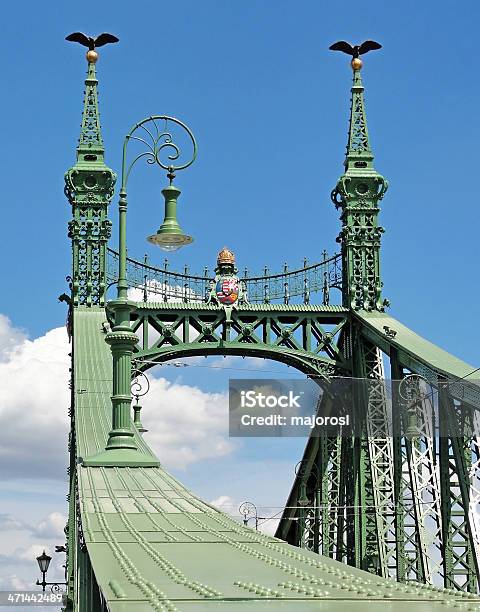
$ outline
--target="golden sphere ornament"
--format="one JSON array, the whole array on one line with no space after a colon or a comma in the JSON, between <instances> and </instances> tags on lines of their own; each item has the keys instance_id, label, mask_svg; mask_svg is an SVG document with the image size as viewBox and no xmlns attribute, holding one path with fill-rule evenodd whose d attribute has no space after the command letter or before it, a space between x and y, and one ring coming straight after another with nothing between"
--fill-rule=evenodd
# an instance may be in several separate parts
<instances>
[{"instance_id":1,"label":"golden sphere ornament","mask_svg":"<svg viewBox=\"0 0 480 612\"><path fill-rule=\"evenodd\" d=\"M359 70L361 69L363 65L363 61L359 58L353 58L351 62L352 69L355 70Z\"/></svg>"},{"instance_id":2,"label":"golden sphere ornament","mask_svg":"<svg viewBox=\"0 0 480 612\"><path fill-rule=\"evenodd\" d=\"M94 50L88 50L86 54L86 58L89 63L96 63L98 59L98 53Z\"/></svg>"}]
</instances>

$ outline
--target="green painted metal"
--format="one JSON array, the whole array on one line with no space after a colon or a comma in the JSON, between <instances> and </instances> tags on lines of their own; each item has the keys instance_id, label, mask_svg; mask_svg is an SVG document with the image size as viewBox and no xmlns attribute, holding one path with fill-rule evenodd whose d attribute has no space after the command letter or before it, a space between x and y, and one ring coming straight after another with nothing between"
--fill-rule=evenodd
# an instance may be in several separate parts
<instances>
[{"instance_id":1,"label":"green painted metal","mask_svg":"<svg viewBox=\"0 0 480 612\"><path fill-rule=\"evenodd\" d=\"M343 305L352 309L383 310L388 301L381 299L382 282L380 276L380 239L383 228L378 225L377 219L379 211L378 203L383 197L388 187L388 181L374 170L372 152L369 140L364 101L364 90L360 70L353 70L353 78L349 134L345 163L345 172L339 179L331 195L332 200L336 207L341 209L342 229L337 239L341 244L343 275Z\"/></svg>"},{"instance_id":2,"label":"green painted metal","mask_svg":"<svg viewBox=\"0 0 480 612\"><path fill-rule=\"evenodd\" d=\"M111 346L113 366L112 425L105 449L94 455L84 459L85 465L96 466L136 466L151 467L158 466L159 462L148 454L142 453L135 439L135 430L130 414L132 397L130 388L132 367L132 355L137 339L130 326L130 318L136 304L127 298L128 285L126 276L127 264L127 227L126 223L127 205L127 185L131 170L139 159L146 158L148 162L168 170L170 186L164 190L166 201L166 215L171 215L169 233L176 222L176 197L171 195L180 193L173 185L174 171L184 169L192 164L196 156L196 142L190 130L181 122L174 118L158 115L150 117L135 125L124 140L119 205L119 266L117 286L117 299L109 302L108 307L114 314L113 329L107 334L105 340ZM172 164L179 156L179 150L166 127L163 131L158 128L157 120L178 124L188 132L193 145L193 156L188 162L176 165ZM136 156L131 163L127 165L127 143L136 140L147 146L147 150ZM169 155L169 163L167 167L161 160L161 153L165 148L174 150L174 154ZM150 145L146 140L135 135L138 129L145 130L152 140ZM145 125L157 130L153 135ZM175 208L171 208L172 196L175 201ZM178 237L179 231L172 232Z\"/></svg>"},{"instance_id":3,"label":"green painted metal","mask_svg":"<svg viewBox=\"0 0 480 612\"><path fill-rule=\"evenodd\" d=\"M463 596L416 584L403 585L373 576L307 550L299 550L281 541L246 528L192 494L161 467L88 467L78 457L94 453L102 448L110 428L110 403L112 360L103 329L106 320L104 309L81 307L75 310L73 323L74 383L77 461L76 473L78 509L77 521L69 525L78 542L76 570L74 574L76 610L96 610L100 603L95 598L98 588L109 610L179 610L241 607L254 605L273 609L351 610L356 612L386 609L396 612L407 608L417 612L444 609L444 599L461 603L471 601ZM138 445L147 453L147 447L139 436Z\"/></svg>"},{"instance_id":4,"label":"green painted metal","mask_svg":"<svg viewBox=\"0 0 480 612\"><path fill-rule=\"evenodd\" d=\"M348 371L349 365L336 343L346 322L346 311L339 307L304 305L286 307L282 305L267 304L262 306L242 304L232 313L230 323L223 310L212 304L195 304L155 303L147 302L137 304L132 314L132 330L136 335L137 343L135 355L135 366L140 369L147 369L156 363L183 356L206 355L247 355L273 359L289 364L310 375L325 378L337 371Z\"/></svg>"},{"instance_id":5,"label":"green painted metal","mask_svg":"<svg viewBox=\"0 0 480 612\"><path fill-rule=\"evenodd\" d=\"M383 437L386 405L382 352L389 356L395 379L416 371L437 385L443 379L463 381L458 387L450 387L446 411L453 419L461 416L460 402L480 407L480 391L471 374L474 369L419 337L383 312L386 302L381 298L379 203L388 185L375 170L368 135L360 70L354 70L349 137L344 170L331 197L342 212L341 252L342 280L338 279L337 256L291 272L253 277L245 273L238 303L228 308L216 302L213 285L224 273L219 265L216 279L162 270L126 258L127 178L136 161L145 158L167 170L171 183L175 171L189 166L196 157L196 143L188 127L174 118L156 114L135 125L125 140L119 208L118 298L105 304L107 277L107 242L111 232L106 210L113 194L115 174L106 167L99 121L95 64L89 63L77 163L66 174L66 192L74 214L69 229L73 252L70 330L73 336L69 512L68 526L67 609L83 612L204 609L253 605L278 609L427 611L443 608L445 603L462 607L480 602L473 594L478 585L480 476L480 444L478 439L448 438L436 449L427 433L424 413L416 414L422 434L415 440ZM336 375L366 378L372 383L359 402L365 422L360 438L310 438L277 532L281 541L247 529L193 495L167 473L144 440L138 408L132 410L131 379L134 374L177 357L220 354L263 357L283 362L322 382ZM173 166L180 153L163 121L185 127L193 142L193 159ZM127 143L138 138L137 130L152 139L146 150L126 165ZM450 591L427 585L395 583L389 576L404 581L431 582L440 577ZM342 288L342 306L330 305L330 287ZM164 277L159 301L149 301L152 286ZM132 285L143 289L143 302L128 299ZM141 270L141 283L134 283L128 267ZM315 290L323 294L323 306L310 303ZM167 199L171 204L179 191L172 184ZM169 163L159 159L165 148L170 148ZM176 211L166 209L175 226Z\"/></svg>"},{"instance_id":6,"label":"green painted metal","mask_svg":"<svg viewBox=\"0 0 480 612\"><path fill-rule=\"evenodd\" d=\"M329 305L331 289L342 290L341 255L337 254L330 256L324 250L322 260L310 265L305 258L301 268L289 270L287 264L281 273L270 273L266 267L262 275L251 275L246 268L241 275L241 281L249 304L258 303L262 304L275 303L293 304L302 303L307 305L320 293L324 305ZM188 273L188 269L182 273L170 270L166 259L163 268L158 268L127 257L127 283L130 288L137 288L143 285L144 293L144 301L175 302L204 302L211 289L214 278L208 267L205 266L203 275L198 274L194 275ZM118 252L108 248L107 277L109 283L116 283L118 279Z\"/></svg>"},{"instance_id":7,"label":"green painted metal","mask_svg":"<svg viewBox=\"0 0 480 612\"><path fill-rule=\"evenodd\" d=\"M446 587L476 591L479 584L480 535L478 512L480 505L479 482L480 450L478 437L445 438L437 442L422 408L417 414L419 436L413 439L375 435L375 425L381 424L379 431L384 431L386 403L383 394L382 352L390 357L393 379L399 379L412 372L424 377L438 389L444 378L449 380L449 391L455 403L449 405L450 418L459 418L458 401L480 408L480 387L475 381L478 370L428 342L382 311L387 303L382 299L379 256L381 228L377 226L378 203L386 191L387 183L374 169L367 127L360 70L354 70L349 134L345 170L332 194L332 200L341 210L343 227L339 238L342 248L343 285L343 305L349 309L349 325L344 326L338 345L349 362L352 376L380 381L370 386L369 396L360 405L365 413L365 435L358 440L309 439L302 461L306 465L329 466L320 470L322 477L308 491L308 505L300 512L322 517L320 528L312 525L320 534L319 546L328 555L385 576L394 576L400 581L413 580L428 582L442 580ZM277 532L279 536L292 543L301 543L295 521L300 515L295 509L302 482L296 478ZM376 508L373 516L368 508Z\"/></svg>"},{"instance_id":8,"label":"green painted metal","mask_svg":"<svg viewBox=\"0 0 480 612\"><path fill-rule=\"evenodd\" d=\"M115 173L105 165L103 140L101 134L98 107L97 79L95 69L95 63L89 62L87 76L85 83L85 94L81 128L76 163L65 175L65 193L72 207L73 218L70 222L68 228L72 244L73 257L72 274L70 283L73 306L105 305L106 281L106 246L111 233L111 223L107 217L108 206L113 196L116 177Z\"/></svg>"}]
</instances>

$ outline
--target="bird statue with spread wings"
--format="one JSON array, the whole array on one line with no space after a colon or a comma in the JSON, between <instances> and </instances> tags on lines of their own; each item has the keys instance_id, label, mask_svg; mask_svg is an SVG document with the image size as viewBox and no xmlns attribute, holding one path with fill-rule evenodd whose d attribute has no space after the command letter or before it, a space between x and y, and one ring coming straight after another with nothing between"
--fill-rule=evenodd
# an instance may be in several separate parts
<instances>
[{"instance_id":1,"label":"bird statue with spread wings","mask_svg":"<svg viewBox=\"0 0 480 612\"><path fill-rule=\"evenodd\" d=\"M88 48L88 51L86 55L89 62L95 63L98 58L98 54L95 49L110 43L114 43L119 42L119 38L109 33L103 33L94 38L81 32L75 32L65 37L65 40L78 43Z\"/></svg>"},{"instance_id":2,"label":"bird statue with spread wings","mask_svg":"<svg viewBox=\"0 0 480 612\"><path fill-rule=\"evenodd\" d=\"M383 47L381 44L372 40L368 40L358 45L352 45L345 41L339 41L331 45L328 49L335 51L340 51L352 56L352 60L351 65L354 70L359 70L362 66L362 61L359 56L364 54L372 50L377 50Z\"/></svg>"}]
</instances>

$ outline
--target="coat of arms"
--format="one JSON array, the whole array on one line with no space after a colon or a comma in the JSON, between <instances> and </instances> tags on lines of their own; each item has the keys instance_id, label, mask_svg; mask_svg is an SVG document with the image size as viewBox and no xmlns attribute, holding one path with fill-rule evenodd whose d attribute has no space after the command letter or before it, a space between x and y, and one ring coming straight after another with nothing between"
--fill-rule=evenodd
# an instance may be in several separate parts
<instances>
[{"instance_id":1,"label":"coat of arms","mask_svg":"<svg viewBox=\"0 0 480 612\"><path fill-rule=\"evenodd\" d=\"M227 322L231 322L231 317L232 309L237 307L238 304L247 302L244 284L236 275L235 258L233 253L225 247L220 252L217 259L216 275L213 281L207 301L209 303L216 303L224 308L226 314Z\"/></svg>"}]
</instances>

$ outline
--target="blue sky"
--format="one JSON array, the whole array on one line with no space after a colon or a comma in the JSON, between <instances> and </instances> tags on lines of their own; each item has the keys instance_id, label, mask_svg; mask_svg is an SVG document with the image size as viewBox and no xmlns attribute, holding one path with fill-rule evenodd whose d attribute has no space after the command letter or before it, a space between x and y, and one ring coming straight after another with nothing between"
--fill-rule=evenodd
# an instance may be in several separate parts
<instances>
[{"instance_id":1,"label":"blue sky","mask_svg":"<svg viewBox=\"0 0 480 612\"><path fill-rule=\"evenodd\" d=\"M477 278L478 234L477 155L479 98L477 32L480 9L477 2L359 2L326 3L305 0L294 3L282 0L130 2L123 1L94 3L10 3L5 7L2 32L4 88L1 163L3 169L1 271L4 282L0 313L10 318L5 337L35 340L23 353L63 342L48 332L63 325L67 313L56 297L66 290L65 276L70 272L70 248L65 229L71 213L63 192L63 174L73 163L79 130L86 65L82 47L63 41L66 34L79 29L93 35L107 30L119 36L121 43L100 49L99 69L101 114L107 163L119 173L122 140L133 124L149 114L171 114L188 123L199 140L198 161L175 180L180 189L179 218L184 229L196 241L170 258L173 269L189 265L194 272L214 263L218 250L226 244L236 253L239 268L280 270L285 262L298 266L305 256L314 262L324 249L335 253L340 220L328 196L341 172L346 140L351 73L346 56L327 51L333 41L377 39L385 49L367 55L363 72L370 134L377 170L390 180L390 188L382 204L381 223L385 228L382 251L383 294L391 300L391 313L417 332L474 365L479 365L476 319L480 294ZM236 449L223 457L203 457L181 469L171 464L185 482L208 500L227 495L239 502L250 492L272 507L282 504L302 442L281 440ZM0 514L26 513L25 547L43 542L39 519L64 510L60 471L53 470L49 482L36 473L34 487L22 472L0 482ZM163 220L160 191L167 181L159 171L138 167L129 184L129 254L161 263L164 257L144 240ZM224 392L230 373L192 367L179 373L167 368L162 373L172 383L199 387L206 394ZM282 471L283 487L262 487L274 465ZM62 461L64 440L59 432L57 462ZM109 211L116 233L116 196ZM54 374L62 385L62 358ZM28 574L21 562L12 572ZM32 503L27 517L25 495ZM286 372L280 365L270 364L271 369ZM210 478L213 465L218 478Z\"/></svg>"}]
</instances>

